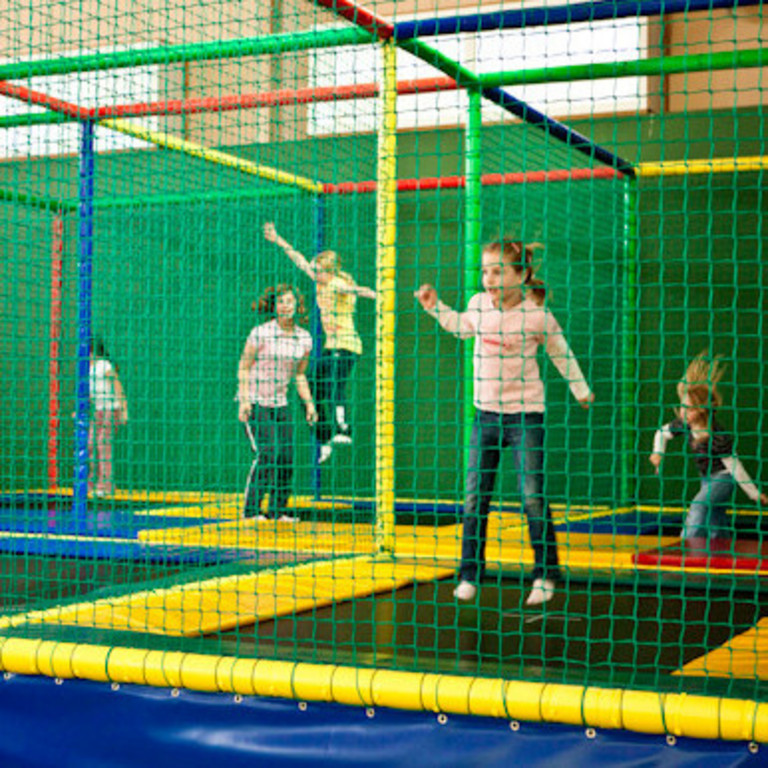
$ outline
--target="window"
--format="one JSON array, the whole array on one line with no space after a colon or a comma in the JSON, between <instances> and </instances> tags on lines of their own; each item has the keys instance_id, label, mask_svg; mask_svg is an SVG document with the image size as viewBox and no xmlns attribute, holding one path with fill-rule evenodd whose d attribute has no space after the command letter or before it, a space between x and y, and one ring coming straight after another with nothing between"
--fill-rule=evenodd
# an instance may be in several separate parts
<instances>
[{"instance_id":1,"label":"window","mask_svg":"<svg viewBox=\"0 0 768 768\"><path fill-rule=\"evenodd\" d=\"M500 30L425 38L426 43L477 74L619 60L632 60L647 56L649 45L649 27L645 19L633 18L590 22L560 26ZM507 88L515 97L550 116L557 117L626 111L646 111L649 107L648 77L627 77L617 79L514 86ZM333 87L379 81L380 75L380 52L377 46L367 45L335 49L315 50L310 56L309 80L311 87ZM398 97L398 129L464 124L468 100L463 92L451 91ZM374 131L377 127L379 102L375 99L310 104L308 132L313 135ZM428 78L442 76L435 68L403 50L398 50L398 80ZM486 101L483 107L484 121L515 119L502 109Z\"/></svg>"},{"instance_id":2,"label":"window","mask_svg":"<svg viewBox=\"0 0 768 768\"><path fill-rule=\"evenodd\" d=\"M158 65L90 72L75 72L63 75L40 77L11 82L86 108L124 103L152 101L158 99ZM28 126L0 129L0 158L60 155L78 153L81 133L79 123ZM148 146L146 142L103 128L97 128L95 146L97 153ZM1 116L46 112L45 108L30 105L18 100L0 96L0 112ZM56 57L85 55L99 53L91 49L56 53ZM156 130L158 118L143 118L142 125ZM127 49L112 47L109 52ZM130 48L151 47L147 44Z\"/></svg>"}]
</instances>

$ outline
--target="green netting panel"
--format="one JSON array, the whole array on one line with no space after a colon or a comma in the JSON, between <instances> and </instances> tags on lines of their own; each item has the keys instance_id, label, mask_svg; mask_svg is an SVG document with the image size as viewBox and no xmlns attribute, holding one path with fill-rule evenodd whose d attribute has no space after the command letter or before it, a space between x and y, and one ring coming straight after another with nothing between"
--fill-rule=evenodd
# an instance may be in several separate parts
<instances>
[{"instance_id":1,"label":"green netting panel","mask_svg":"<svg viewBox=\"0 0 768 768\"><path fill-rule=\"evenodd\" d=\"M669 418L671 409L678 406L674 385L684 372L688 361L704 350L723 357L729 368L720 387L725 405L721 417L730 432L738 436L738 452L754 476L760 469L761 443L765 436L763 363L765 314L761 297L766 278L764 251L764 222L766 206L759 175L740 172L737 177L730 175L643 181L641 195L645 207L641 225L640 322L641 334L640 379L647 391L640 410L642 427L651 432L660 418ZM670 504L683 504L695 476L695 468L680 456L670 456L661 486L644 471L641 476L641 497L660 496Z\"/></svg>"},{"instance_id":2,"label":"green netting panel","mask_svg":"<svg viewBox=\"0 0 768 768\"><path fill-rule=\"evenodd\" d=\"M47 436L49 389L49 339L51 300L51 251L53 240L54 213L32 207L3 202L0 206L0 220L2 224L2 284L0 321L2 325L1 341L4 364L2 379L2 413L4 456L3 487L7 490L31 487L45 488L47 480Z\"/></svg>"}]
</instances>

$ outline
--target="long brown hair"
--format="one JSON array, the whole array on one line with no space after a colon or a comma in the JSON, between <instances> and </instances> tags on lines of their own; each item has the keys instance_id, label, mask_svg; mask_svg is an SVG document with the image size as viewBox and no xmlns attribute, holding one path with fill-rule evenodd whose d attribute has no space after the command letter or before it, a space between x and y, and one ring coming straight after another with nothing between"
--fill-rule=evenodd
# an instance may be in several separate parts
<instances>
[{"instance_id":1,"label":"long brown hair","mask_svg":"<svg viewBox=\"0 0 768 768\"><path fill-rule=\"evenodd\" d=\"M293 293L296 299L296 316L295 318L298 323L305 324L307 319L306 314L304 298L302 294L293 284L282 283L274 286L268 286L263 292L257 301L252 303L252 308L261 314L273 317L276 315L276 304L279 297L286 293Z\"/></svg>"},{"instance_id":2,"label":"long brown hair","mask_svg":"<svg viewBox=\"0 0 768 768\"><path fill-rule=\"evenodd\" d=\"M546 298L547 290L544 282L535 277L536 269L533 259L535 250L543 248L540 243L527 243L509 238L502 238L484 245L483 250L502 257L503 261L514 269L517 274L522 276L522 284L525 290L530 293L538 305L543 304Z\"/></svg>"}]
</instances>

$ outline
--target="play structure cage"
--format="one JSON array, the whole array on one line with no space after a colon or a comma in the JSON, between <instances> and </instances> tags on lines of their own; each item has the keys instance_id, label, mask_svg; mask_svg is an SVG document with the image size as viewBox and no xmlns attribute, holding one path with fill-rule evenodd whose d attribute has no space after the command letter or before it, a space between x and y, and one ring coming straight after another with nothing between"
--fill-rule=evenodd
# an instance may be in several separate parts
<instances>
[{"instance_id":1,"label":"play structure cage","mask_svg":"<svg viewBox=\"0 0 768 768\"><path fill-rule=\"evenodd\" d=\"M555 762L573 745L607 732L618 755L631 743L662 761L732 749L732 765L757 759L768 734L763 573L768 573L762 505L737 492L728 511L729 535L690 546L679 533L699 478L685 450L670 449L658 475L648 461L657 428L676 417L678 380L700 352L724 362L722 421L758 488L766 443L765 298L766 51L763 4L736 0L681 0L553 4L320 0L131 4L117 0L97 7L36 1L11 7L0 60L0 485L0 707L19 733L34 733L54 710L66 747L84 758L118 746L73 715L78 706L130 716L142 733L145 765L163 761L150 720L169 690L212 742L219 728L258 729L271 760L283 759L269 729L312 715L295 753L318 760L310 730L327 720L343 733L321 758L329 764L352 758L356 713L365 712L369 755L398 765L411 747L440 757L451 752L441 727L454 722L470 764L491 743L505 756L523 754L522 729ZM473 407L473 347L442 331L413 298L420 285L435 284L443 301L460 310L481 287L482 246L505 237L536 245L536 273L596 398L585 410L545 355L538 360L546 392L545 492L552 509L563 575L553 599L533 611L525 606L533 560L512 457L502 459L488 528L488 573L470 604L454 598ZM262 234L268 222L308 259L332 249L358 285L376 289L376 301L358 298L356 322L364 346L346 391L354 438L323 460L296 396L290 394L293 523L243 517L243 484L253 457L237 418L237 365L264 288L286 282L303 295L313 345L311 372L322 353L323 330L314 283ZM94 417L89 388L92 344L104 340L128 398L129 421L114 431L114 489L95 495ZM429 740L383 751L373 737L428 722ZM178 734L173 743L194 763L195 738ZM13 739L3 737L0 754L15 755ZM18 704L28 699L40 707L34 717ZM223 702L224 722L208 708Z\"/></svg>"}]
</instances>

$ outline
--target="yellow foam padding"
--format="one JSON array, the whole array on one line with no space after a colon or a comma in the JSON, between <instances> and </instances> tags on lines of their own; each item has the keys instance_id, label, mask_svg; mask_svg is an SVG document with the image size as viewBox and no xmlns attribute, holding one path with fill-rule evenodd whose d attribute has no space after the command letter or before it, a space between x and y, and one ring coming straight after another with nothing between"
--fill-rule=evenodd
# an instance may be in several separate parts
<instances>
[{"instance_id":1,"label":"yellow foam padding","mask_svg":"<svg viewBox=\"0 0 768 768\"><path fill-rule=\"evenodd\" d=\"M270 522L257 523L240 519L240 494L157 493L156 499L166 501L209 501L204 517L222 521L203 525L146 530L138 532L139 541L159 546L226 548L310 553L325 556L347 556L376 553L376 544L373 525L329 522L317 523L303 522L296 526ZM646 566L633 564L633 555L640 550L668 546L675 542L675 537L575 533L561 530L556 533L562 564L568 568L610 570L646 570L691 573L694 569L671 566ZM399 557L456 562L460 556L461 523L449 526L395 525L394 554ZM527 536L527 520L518 512L493 512L489 517L487 559L489 568L510 568L532 565L533 557ZM555 522L596 519L637 510L662 514L680 514L684 508L661 508L657 506L631 506L624 508L612 508L605 505L586 506L569 505L552 505ZM347 509L352 505L304 496L297 496L288 503L296 510L317 507ZM153 500L153 493L140 492L130 498ZM425 503L431 500L409 499ZM434 503L448 503L435 498Z\"/></svg>"},{"instance_id":2,"label":"yellow foam padding","mask_svg":"<svg viewBox=\"0 0 768 768\"><path fill-rule=\"evenodd\" d=\"M134 510L132 514L136 517L196 518L211 519L236 519L241 516L242 511L239 505L219 503L214 505L190 506L178 506L139 510Z\"/></svg>"},{"instance_id":3,"label":"yellow foam padding","mask_svg":"<svg viewBox=\"0 0 768 768\"><path fill-rule=\"evenodd\" d=\"M235 549L301 552L322 555L373 554L373 533L371 525L302 522L295 524L267 521L260 522L253 519L239 520L184 527L144 530L138 532L138 539L150 544L172 546L210 547Z\"/></svg>"},{"instance_id":4,"label":"yellow foam padding","mask_svg":"<svg viewBox=\"0 0 768 768\"><path fill-rule=\"evenodd\" d=\"M305 611L338 602L400 588L414 582L435 580L453 574L453 568L366 557L308 563L267 571L198 581L165 589L145 590L116 598L85 602L0 619L0 628L41 623L138 632L169 636L197 636L227 630L288 614Z\"/></svg>"},{"instance_id":5,"label":"yellow foam padding","mask_svg":"<svg viewBox=\"0 0 768 768\"><path fill-rule=\"evenodd\" d=\"M182 491L117 490L112 498L122 500L145 501L154 503L215 505L219 503L242 506L242 493ZM595 518L599 518L638 511L662 514L681 514L687 511L687 507L677 506L641 505L633 505L625 507L613 507L603 504L588 505L551 503L551 508L556 511L562 511L566 513L569 520ZM288 506L299 509L309 508L330 509L353 509L355 502L375 502L374 496L357 496L349 500L345 497L338 501L331 499L315 499L311 496L298 495L289 499ZM73 489L69 487L58 487L50 489L43 488L33 489L18 489L2 490L6 494L40 494L73 495ZM429 499L412 497L397 497L396 503L443 504L461 505L464 500L450 499ZM751 516L760 514L759 510L754 508L729 510L729 514ZM492 504L492 513L501 514Z\"/></svg>"},{"instance_id":6,"label":"yellow foam padding","mask_svg":"<svg viewBox=\"0 0 768 768\"><path fill-rule=\"evenodd\" d=\"M753 627L745 632L734 637L718 648L690 662L673 674L692 676L734 678L767 680L768 676L768 618L763 618Z\"/></svg>"},{"instance_id":7,"label":"yellow foam padding","mask_svg":"<svg viewBox=\"0 0 768 768\"><path fill-rule=\"evenodd\" d=\"M140 531L138 539L159 546L216 547L234 549L298 552L328 556L374 554L376 546L373 527L369 524L303 522L296 525L238 520L232 522ZM634 570L633 556L638 550L669 545L676 540L672 537L575 533L560 530L557 534L562 564L567 567L587 569ZM460 556L462 525L458 524L447 526L419 526L399 525L395 527L395 556L400 557L456 562ZM529 566L533 561L533 553L529 543L526 516L515 513L495 513L489 516L487 554L488 568ZM555 510L555 521L562 519L562 514Z\"/></svg>"},{"instance_id":8,"label":"yellow foam padding","mask_svg":"<svg viewBox=\"0 0 768 768\"><path fill-rule=\"evenodd\" d=\"M301 701L333 702L351 706L379 707L439 713L558 723L601 729L620 729L649 734L672 734L676 736L763 743L768 742L768 705L754 701L625 689L617 689L403 671L378 668L359 668L265 659L253 659L10 637L0 637L0 669L13 674L44 675L61 679L81 679L235 694L242 696L277 697Z\"/></svg>"},{"instance_id":9,"label":"yellow foam padding","mask_svg":"<svg viewBox=\"0 0 768 768\"><path fill-rule=\"evenodd\" d=\"M122 501L133 501L153 503L167 503L172 506L142 510L134 510L133 515L141 517L174 517L185 518L238 519L242 513L242 494L227 494L180 492L131 492L118 490L110 498ZM298 510L352 510L353 504L322 499L317 500L310 496L291 496L287 504L288 508ZM41 494L50 493L58 495L73 496L73 488L56 488L49 491L41 489L29 491L29 493ZM269 499L265 498L261 507L266 511Z\"/></svg>"},{"instance_id":10,"label":"yellow foam padding","mask_svg":"<svg viewBox=\"0 0 768 768\"><path fill-rule=\"evenodd\" d=\"M202 518L209 519L234 520L242 518L242 504L218 502L192 506L178 506L155 509L137 510L133 512L133 516L154 517ZM315 500L309 497L291 497L286 505L288 509L302 512L315 510L346 511L353 509L351 504L319 500ZM261 509L266 513L268 506L268 498L264 498Z\"/></svg>"}]
</instances>

